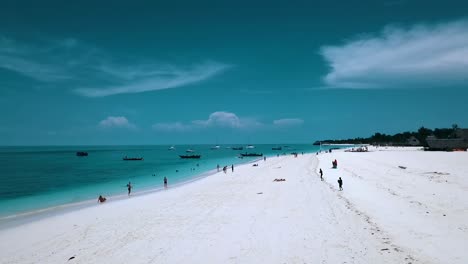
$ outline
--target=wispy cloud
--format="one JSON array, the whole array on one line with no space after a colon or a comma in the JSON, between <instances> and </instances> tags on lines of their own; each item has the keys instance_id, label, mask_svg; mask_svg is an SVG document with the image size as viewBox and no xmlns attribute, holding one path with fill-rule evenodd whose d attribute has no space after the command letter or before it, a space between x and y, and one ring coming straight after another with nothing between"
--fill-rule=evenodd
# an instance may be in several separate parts
<instances>
[{"instance_id":1,"label":"wispy cloud","mask_svg":"<svg viewBox=\"0 0 468 264\"><path fill-rule=\"evenodd\" d=\"M63 70L63 67L56 65L36 60L32 60L30 56L43 56L45 52L44 49L33 47L19 43L11 39L0 36L0 68L8 70L33 79L44 82L65 80L70 78L70 74Z\"/></svg>"},{"instance_id":2,"label":"wispy cloud","mask_svg":"<svg viewBox=\"0 0 468 264\"><path fill-rule=\"evenodd\" d=\"M32 45L20 43L12 39L0 36L0 68L25 76L46 85L57 85L69 87L77 94L88 97L100 97L128 93L138 93L180 87L200 82L211 78L221 73L230 67L230 65L208 60L188 65L175 65L153 61L135 59L131 61L117 63L119 59L97 48L72 38L57 40L42 40Z\"/></svg>"},{"instance_id":3,"label":"wispy cloud","mask_svg":"<svg viewBox=\"0 0 468 264\"><path fill-rule=\"evenodd\" d=\"M383 88L392 87L397 88L413 86L431 87L445 85L461 84L468 82L468 20L460 20L448 23L441 23L432 25L426 24L415 25L409 28L387 27L377 36L361 36L340 46L326 46L321 48L321 53L330 67L330 72L325 76L324 80L328 87L335 88Z\"/></svg>"},{"instance_id":4,"label":"wispy cloud","mask_svg":"<svg viewBox=\"0 0 468 264\"><path fill-rule=\"evenodd\" d=\"M174 88L199 82L210 78L221 72L227 68L227 65L213 62L208 62L206 63L200 64L185 70L177 69L170 70L153 68L148 70L137 70L123 71L114 69L106 68L104 72L120 77L122 81L127 80L125 84L113 86L106 88L81 88L75 89L76 92L82 95L90 97L100 97L118 94L129 93L138 93L150 91Z\"/></svg>"},{"instance_id":5,"label":"wispy cloud","mask_svg":"<svg viewBox=\"0 0 468 264\"><path fill-rule=\"evenodd\" d=\"M289 126L299 126L303 124L304 122L305 121L299 118L284 118L286 119L282 119L274 120L273 123L276 126L284 127Z\"/></svg>"},{"instance_id":6,"label":"wispy cloud","mask_svg":"<svg viewBox=\"0 0 468 264\"><path fill-rule=\"evenodd\" d=\"M134 124L130 123L126 117L122 116L108 116L107 118L99 122L98 126L101 128L119 128L136 129L136 127Z\"/></svg>"}]
</instances>

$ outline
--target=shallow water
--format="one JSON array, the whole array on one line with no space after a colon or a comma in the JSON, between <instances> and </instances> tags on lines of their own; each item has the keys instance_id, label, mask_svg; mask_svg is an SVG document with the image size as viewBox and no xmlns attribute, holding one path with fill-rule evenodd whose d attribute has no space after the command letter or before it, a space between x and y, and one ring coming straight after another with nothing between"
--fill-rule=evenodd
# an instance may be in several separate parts
<instances>
[{"instance_id":1,"label":"shallow water","mask_svg":"<svg viewBox=\"0 0 468 264\"><path fill-rule=\"evenodd\" d=\"M80 146L26 147L0 147L0 156L0 219L23 213L95 199L100 195L107 196L126 195L127 191L126 185L130 180L136 193L163 187L163 178L167 177L170 185L189 181L211 170L215 170L218 163L222 167L248 162L260 157L238 158L239 153L251 152L262 153L268 156L288 154L292 152L316 152L319 147L310 144L280 145L264 145L255 145L255 149L234 150L223 146L216 150L212 150L210 145L175 146L176 150L168 150L169 146ZM185 149L194 149L196 154L202 155L201 159L182 159L178 156L186 154ZM134 157L144 157L143 161L122 161L123 156ZM90 154L86 157L76 157L76 151L85 151ZM281 151L271 149L278 146L283 146Z\"/></svg>"}]
</instances>

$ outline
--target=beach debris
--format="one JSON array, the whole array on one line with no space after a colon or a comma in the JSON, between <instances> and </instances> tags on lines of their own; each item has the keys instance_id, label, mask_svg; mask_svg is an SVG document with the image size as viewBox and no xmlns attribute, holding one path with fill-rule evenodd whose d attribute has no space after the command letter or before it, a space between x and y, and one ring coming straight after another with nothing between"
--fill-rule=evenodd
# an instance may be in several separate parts
<instances>
[{"instance_id":1,"label":"beach debris","mask_svg":"<svg viewBox=\"0 0 468 264\"><path fill-rule=\"evenodd\" d=\"M402 169L406 169L408 167L402 166L397 166Z\"/></svg>"},{"instance_id":2,"label":"beach debris","mask_svg":"<svg viewBox=\"0 0 468 264\"><path fill-rule=\"evenodd\" d=\"M259 192L256 194L263 194L263 192Z\"/></svg>"},{"instance_id":3,"label":"beach debris","mask_svg":"<svg viewBox=\"0 0 468 264\"><path fill-rule=\"evenodd\" d=\"M281 178L279 179L277 178L272 181L278 182L285 181L287 181L285 179Z\"/></svg>"},{"instance_id":4,"label":"beach debris","mask_svg":"<svg viewBox=\"0 0 468 264\"><path fill-rule=\"evenodd\" d=\"M73 256L69 258L68 261L69 261L75 258L75 256Z\"/></svg>"}]
</instances>

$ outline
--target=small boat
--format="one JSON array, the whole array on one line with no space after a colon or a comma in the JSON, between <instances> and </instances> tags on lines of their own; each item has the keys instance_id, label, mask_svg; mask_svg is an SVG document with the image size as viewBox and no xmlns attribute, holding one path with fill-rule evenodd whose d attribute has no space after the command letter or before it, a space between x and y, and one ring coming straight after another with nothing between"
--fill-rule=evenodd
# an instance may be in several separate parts
<instances>
[{"instance_id":1,"label":"small boat","mask_svg":"<svg viewBox=\"0 0 468 264\"><path fill-rule=\"evenodd\" d=\"M186 151L187 153L191 153L195 151L191 149L187 149Z\"/></svg>"},{"instance_id":2,"label":"small boat","mask_svg":"<svg viewBox=\"0 0 468 264\"><path fill-rule=\"evenodd\" d=\"M179 155L180 158L185 159L200 159L201 157L201 155Z\"/></svg>"},{"instance_id":3,"label":"small boat","mask_svg":"<svg viewBox=\"0 0 468 264\"><path fill-rule=\"evenodd\" d=\"M241 147L232 147L232 150L243 150L243 149L242 145Z\"/></svg>"},{"instance_id":4,"label":"small boat","mask_svg":"<svg viewBox=\"0 0 468 264\"><path fill-rule=\"evenodd\" d=\"M245 148L248 149L252 149L256 147L252 145L251 145L249 145Z\"/></svg>"},{"instance_id":5,"label":"small boat","mask_svg":"<svg viewBox=\"0 0 468 264\"><path fill-rule=\"evenodd\" d=\"M264 155L261 153L241 153L240 155L243 157L259 157Z\"/></svg>"},{"instance_id":6,"label":"small boat","mask_svg":"<svg viewBox=\"0 0 468 264\"><path fill-rule=\"evenodd\" d=\"M83 152L79 151L81 152L76 152L76 156L88 156L88 153L87 152Z\"/></svg>"},{"instance_id":7,"label":"small boat","mask_svg":"<svg viewBox=\"0 0 468 264\"><path fill-rule=\"evenodd\" d=\"M143 157L128 157L127 156L123 157L123 160L126 161L139 161L143 160Z\"/></svg>"},{"instance_id":8,"label":"small boat","mask_svg":"<svg viewBox=\"0 0 468 264\"><path fill-rule=\"evenodd\" d=\"M282 150L282 149L281 145L280 147L273 147L272 150Z\"/></svg>"},{"instance_id":9,"label":"small boat","mask_svg":"<svg viewBox=\"0 0 468 264\"><path fill-rule=\"evenodd\" d=\"M172 146L167 149L169 150L175 150L177 149L173 146Z\"/></svg>"},{"instance_id":10,"label":"small boat","mask_svg":"<svg viewBox=\"0 0 468 264\"><path fill-rule=\"evenodd\" d=\"M210 148L213 150L217 150L221 148L219 147L221 146L217 145Z\"/></svg>"}]
</instances>

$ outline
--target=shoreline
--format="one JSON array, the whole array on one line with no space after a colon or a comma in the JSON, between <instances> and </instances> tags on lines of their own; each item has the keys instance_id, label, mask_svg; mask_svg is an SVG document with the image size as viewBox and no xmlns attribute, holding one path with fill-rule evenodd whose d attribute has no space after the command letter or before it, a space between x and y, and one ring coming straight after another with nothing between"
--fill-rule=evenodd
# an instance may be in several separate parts
<instances>
[{"instance_id":1,"label":"shoreline","mask_svg":"<svg viewBox=\"0 0 468 264\"><path fill-rule=\"evenodd\" d=\"M101 205L96 199L89 199L72 203L68 203L50 207L42 208L36 210L28 211L0 217L0 230L6 229L19 226L40 220L84 209ZM156 193L167 190L162 186L158 187L148 187L135 192L132 191L132 195L120 194L116 195L106 196L106 204L120 201L134 197L138 197ZM221 172L216 169L210 169L212 170L205 171L192 177L170 185L169 189L179 188L192 183ZM250 160L239 163L236 166L242 166L254 163L264 158L257 158L259 159Z\"/></svg>"}]
</instances>

